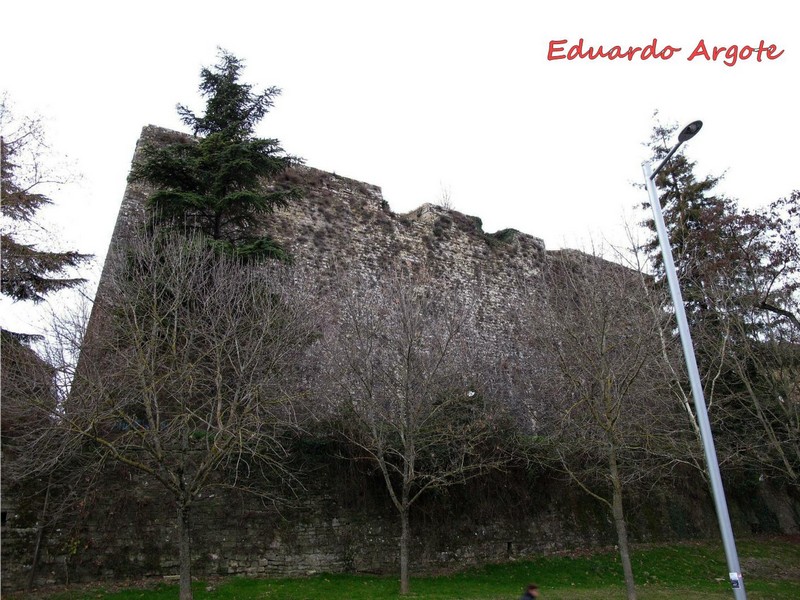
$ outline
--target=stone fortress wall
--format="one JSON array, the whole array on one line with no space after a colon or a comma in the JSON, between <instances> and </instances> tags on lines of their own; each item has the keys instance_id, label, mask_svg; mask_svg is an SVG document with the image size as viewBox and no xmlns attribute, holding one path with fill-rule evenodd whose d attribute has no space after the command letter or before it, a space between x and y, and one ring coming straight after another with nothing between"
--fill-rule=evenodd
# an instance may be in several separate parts
<instances>
[{"instance_id":1,"label":"stone fortress wall","mask_svg":"<svg viewBox=\"0 0 800 600\"><path fill-rule=\"evenodd\" d=\"M428 203L406 214L393 214L378 187L307 167L298 167L286 174L284 183L303 189L302 199L271 217L268 231L290 251L296 265L330 277L344 269L375 277L391 266L412 267L456 287L474 305L488 340L499 343L490 332L501 332L518 303L524 299L547 257L543 240L511 229L487 235L479 219ZM237 493L210 495L198 504L193 523L194 574L301 575L317 572L393 572L396 568L399 525L380 481L333 464L326 474L315 481L297 507L280 511ZM479 488L456 490L422 502L412 516L413 572L459 567L566 548L598 545L613 537L611 524L595 501L565 491L562 483L525 478L521 481L502 477ZM153 481L118 481L88 500L80 517L46 531L36 580L38 584L148 576L174 576L177 572L176 520L167 498ZM633 539L704 536L714 532L715 521L707 493L701 488L677 499L666 491L632 503L630 510ZM7 512L2 541L3 587L8 590L24 586L36 538L35 507L25 510L13 502ZM738 524L752 529L797 532L795 509L779 496L767 494L758 503L734 504L731 515ZM136 183L128 184L111 245L122 243L132 225L144 222L147 189ZM144 128L140 143L166 141L179 134L151 126Z\"/></svg>"}]
</instances>

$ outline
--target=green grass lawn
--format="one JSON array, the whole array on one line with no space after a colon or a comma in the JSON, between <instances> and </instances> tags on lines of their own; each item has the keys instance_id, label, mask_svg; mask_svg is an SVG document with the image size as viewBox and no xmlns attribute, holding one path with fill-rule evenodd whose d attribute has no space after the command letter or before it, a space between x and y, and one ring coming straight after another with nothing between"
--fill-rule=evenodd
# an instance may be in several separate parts
<instances>
[{"instance_id":1,"label":"green grass lawn","mask_svg":"<svg viewBox=\"0 0 800 600\"><path fill-rule=\"evenodd\" d=\"M540 586L540 600L624 600L626 595L617 554L612 551L583 556L575 555L551 556L484 567L441 576L412 578L410 599L419 600L517 600L525 584L532 581ZM734 598L727 579L727 568L720 544L699 543L634 548L633 559L639 597L643 600ZM370 600L399 598L397 578L360 575L324 574L302 579L255 579L233 578L195 584L195 600ZM748 598L755 600L800 600L800 540L781 539L739 540L738 545ZM164 600L178 598L177 585L153 584L146 588L134 588L111 592L98 588L67 591L37 596L51 600L99 599L108 600Z\"/></svg>"}]
</instances>

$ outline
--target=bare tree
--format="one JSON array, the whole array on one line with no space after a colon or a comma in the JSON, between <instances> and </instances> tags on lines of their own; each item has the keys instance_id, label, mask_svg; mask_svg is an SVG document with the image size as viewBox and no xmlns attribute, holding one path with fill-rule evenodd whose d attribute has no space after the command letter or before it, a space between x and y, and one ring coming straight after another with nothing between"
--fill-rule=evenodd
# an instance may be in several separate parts
<instances>
[{"instance_id":1,"label":"bare tree","mask_svg":"<svg viewBox=\"0 0 800 600\"><path fill-rule=\"evenodd\" d=\"M761 209L742 209L732 200L706 199L701 195L692 199L693 209L680 205L675 207L674 226L680 233L679 273L685 294L698 361L721 467L757 474L759 481L768 480L797 487L800 482L800 352L800 192L796 192ZM698 190L681 191L688 183L675 181L669 194L682 202Z\"/></svg>"},{"instance_id":2,"label":"bare tree","mask_svg":"<svg viewBox=\"0 0 800 600\"><path fill-rule=\"evenodd\" d=\"M704 276L702 282L710 317L698 323L696 329L707 362L711 364L718 409L723 421L723 443L737 461L759 474L759 478L777 480L798 488L800 483L800 192L796 191L789 196L772 203L765 209L732 211L714 230L719 238L716 264L703 255L695 257L693 268Z\"/></svg>"},{"instance_id":3,"label":"bare tree","mask_svg":"<svg viewBox=\"0 0 800 600\"><path fill-rule=\"evenodd\" d=\"M399 540L401 594L409 593L410 512L413 505L425 492L462 482L489 469L503 466L506 459L495 441L504 421L504 407L491 392L491 384L482 374L470 311L454 291L437 290L431 281L391 274L375 284L349 280L334 294L336 322L324 340L322 382L344 435L355 449L357 459L366 460L378 469L400 520L401 532Z\"/></svg>"},{"instance_id":4,"label":"bare tree","mask_svg":"<svg viewBox=\"0 0 800 600\"><path fill-rule=\"evenodd\" d=\"M800 486L800 330L788 315L762 309L758 295L741 297L738 290L730 286L708 286L714 309L722 316L713 323L695 328L697 344L702 346L709 369L706 385L718 418L722 450L728 462L755 470L762 479L778 479L796 488ZM797 312L797 301L790 298L781 305L787 307L789 316Z\"/></svg>"},{"instance_id":5,"label":"bare tree","mask_svg":"<svg viewBox=\"0 0 800 600\"><path fill-rule=\"evenodd\" d=\"M701 178L695 176L696 165L686 156L676 155L661 171L656 181L690 326L697 350L697 359L720 452L721 466L743 466L761 480L770 479L797 487L800 482L800 412L798 394L800 343L800 189L761 208L748 209L714 191L721 178L712 176ZM649 143L654 159L663 158L669 150L669 141L678 125L656 125ZM652 220L645 221L652 233L645 246L655 266L656 276L664 283L664 267Z\"/></svg>"},{"instance_id":6,"label":"bare tree","mask_svg":"<svg viewBox=\"0 0 800 600\"><path fill-rule=\"evenodd\" d=\"M286 271L279 267L255 269L234 259L216 254L197 239L144 235L132 237L110 261L88 331L82 342L80 360L68 399L49 411L53 430L60 432L62 452L71 444L94 465L114 460L159 481L175 501L180 557L180 598L192 598L190 567L190 517L195 500L211 485L232 485L268 496L276 495L276 478L281 485L297 481L287 465L286 435L295 424L295 397L291 374L314 333L308 299L296 298Z\"/></svg>"},{"instance_id":7,"label":"bare tree","mask_svg":"<svg viewBox=\"0 0 800 600\"><path fill-rule=\"evenodd\" d=\"M452 197L452 191L450 187L443 184L441 184L440 190L440 194L436 202L436 205L443 209L451 211L455 211L455 204Z\"/></svg>"},{"instance_id":8,"label":"bare tree","mask_svg":"<svg viewBox=\"0 0 800 600\"><path fill-rule=\"evenodd\" d=\"M652 309L651 299L642 287L639 273L594 256L575 251L562 251L550 254L537 304L529 310L534 347L538 349L544 387L550 386L546 415L539 420L541 434L552 442L553 464L589 495L607 507L612 514L629 600L637 598L631 561L623 497L626 487L677 461L676 457L685 454L677 447L692 436L669 389L670 373L664 359L661 313Z\"/></svg>"}]
</instances>

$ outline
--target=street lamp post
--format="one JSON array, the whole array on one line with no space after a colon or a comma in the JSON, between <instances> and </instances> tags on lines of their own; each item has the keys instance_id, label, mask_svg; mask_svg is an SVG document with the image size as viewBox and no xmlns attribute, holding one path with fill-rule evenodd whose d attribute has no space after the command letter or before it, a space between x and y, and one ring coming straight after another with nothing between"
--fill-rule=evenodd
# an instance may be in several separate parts
<instances>
[{"instance_id":1,"label":"street lamp post","mask_svg":"<svg viewBox=\"0 0 800 600\"><path fill-rule=\"evenodd\" d=\"M669 239L655 185L655 177L683 143L693 137L702 127L702 121L694 121L680 132L678 142L656 168L652 171L648 161L642 165L664 263L664 267L675 312L688 373L708 471L714 501L728 566L730 581L736 600L747 600L724 492L702 387L684 305L672 254Z\"/></svg>"}]
</instances>

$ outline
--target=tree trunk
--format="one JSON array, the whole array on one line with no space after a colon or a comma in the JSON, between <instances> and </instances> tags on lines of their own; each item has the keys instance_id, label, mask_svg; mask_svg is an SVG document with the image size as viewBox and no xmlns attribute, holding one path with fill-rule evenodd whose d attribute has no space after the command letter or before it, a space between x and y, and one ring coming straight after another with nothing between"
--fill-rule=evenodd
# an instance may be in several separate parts
<instances>
[{"instance_id":1,"label":"tree trunk","mask_svg":"<svg viewBox=\"0 0 800 600\"><path fill-rule=\"evenodd\" d=\"M409 507L405 504L400 511L401 521L400 552L400 594L404 595L409 593Z\"/></svg>"},{"instance_id":2,"label":"tree trunk","mask_svg":"<svg viewBox=\"0 0 800 600\"><path fill-rule=\"evenodd\" d=\"M616 449L612 446L609 453L609 465L613 488L612 511L617 535L619 551L623 570L628 600L637 600L635 583L630 556L627 533L627 528L624 514L622 498L622 485L618 469L616 454Z\"/></svg>"},{"instance_id":3,"label":"tree trunk","mask_svg":"<svg viewBox=\"0 0 800 600\"><path fill-rule=\"evenodd\" d=\"M737 368L741 379L744 383L754 407L756 411L756 415L769 441L769 446L773 449L780 459L784 467L784 471L795 485L798 481L798 476L793 467L791 462L785 452L781 443L778 439L774 429L758 395L751 385L747 374L741 365L737 364Z\"/></svg>"},{"instance_id":4,"label":"tree trunk","mask_svg":"<svg viewBox=\"0 0 800 600\"><path fill-rule=\"evenodd\" d=\"M179 503L178 510L179 558L180 592L179 596L180 600L193 600L191 585L190 520L190 507Z\"/></svg>"}]
</instances>

